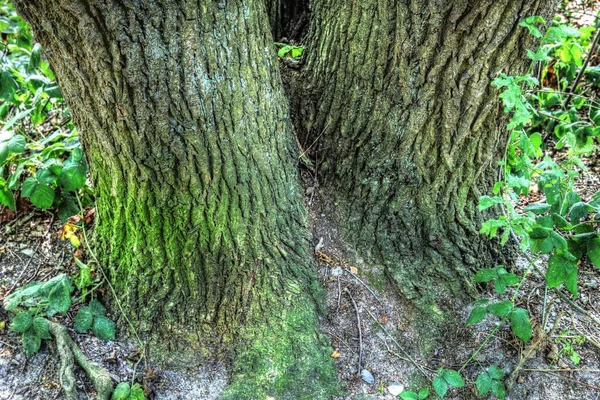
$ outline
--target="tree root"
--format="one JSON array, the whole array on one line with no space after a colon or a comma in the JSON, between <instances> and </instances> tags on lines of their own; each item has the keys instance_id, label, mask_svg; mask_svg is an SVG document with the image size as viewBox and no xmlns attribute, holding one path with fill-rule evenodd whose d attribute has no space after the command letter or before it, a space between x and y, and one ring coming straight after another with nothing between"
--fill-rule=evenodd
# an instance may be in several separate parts
<instances>
[{"instance_id":1,"label":"tree root","mask_svg":"<svg viewBox=\"0 0 600 400\"><path fill-rule=\"evenodd\" d=\"M97 392L97 400L108 400L112 394L114 386L108 371L97 364L89 360L69 335L67 329L62 325L49 320L49 327L50 333L56 338L56 344L60 360L60 382L63 388L65 395L68 400L75 400L78 398L75 386L76 381L73 370L75 361L82 367L90 379Z\"/></svg>"}]
</instances>

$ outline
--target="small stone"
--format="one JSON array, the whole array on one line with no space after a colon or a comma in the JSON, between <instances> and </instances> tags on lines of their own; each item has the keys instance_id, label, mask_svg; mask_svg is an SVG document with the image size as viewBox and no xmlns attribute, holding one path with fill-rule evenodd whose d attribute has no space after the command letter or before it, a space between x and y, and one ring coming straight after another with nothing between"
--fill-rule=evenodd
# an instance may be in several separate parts
<instances>
[{"instance_id":1,"label":"small stone","mask_svg":"<svg viewBox=\"0 0 600 400\"><path fill-rule=\"evenodd\" d=\"M34 253L35 252L31 249L25 249L21 250L21 253L29 257L32 257Z\"/></svg>"},{"instance_id":2,"label":"small stone","mask_svg":"<svg viewBox=\"0 0 600 400\"><path fill-rule=\"evenodd\" d=\"M369 384L373 384L375 381L373 376L368 370L364 369L361 372L361 378L366 382Z\"/></svg>"},{"instance_id":3,"label":"small stone","mask_svg":"<svg viewBox=\"0 0 600 400\"><path fill-rule=\"evenodd\" d=\"M333 268L331 271L331 275L335 277L339 277L339 276L343 275L343 270L340 266Z\"/></svg>"},{"instance_id":4,"label":"small stone","mask_svg":"<svg viewBox=\"0 0 600 400\"><path fill-rule=\"evenodd\" d=\"M391 382L387 389L388 389L389 393L393 395L393 396L397 396L402 392L404 391L404 385L396 381L392 381L394 382Z\"/></svg>"}]
</instances>

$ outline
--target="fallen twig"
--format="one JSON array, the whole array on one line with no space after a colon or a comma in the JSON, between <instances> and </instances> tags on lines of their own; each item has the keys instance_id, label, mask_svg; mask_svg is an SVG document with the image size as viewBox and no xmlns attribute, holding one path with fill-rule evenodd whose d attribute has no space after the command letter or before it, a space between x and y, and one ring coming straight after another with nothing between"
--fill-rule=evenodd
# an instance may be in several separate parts
<instances>
[{"instance_id":1,"label":"fallen twig","mask_svg":"<svg viewBox=\"0 0 600 400\"><path fill-rule=\"evenodd\" d=\"M362 361L363 348L362 339L362 332L360 316L359 310L357 305L353 297L350 292L347 288L344 288L344 291L347 293L350 298L355 309L357 319L357 323L359 336L359 344L358 363L358 367L357 372L359 375L361 371Z\"/></svg>"}]
</instances>

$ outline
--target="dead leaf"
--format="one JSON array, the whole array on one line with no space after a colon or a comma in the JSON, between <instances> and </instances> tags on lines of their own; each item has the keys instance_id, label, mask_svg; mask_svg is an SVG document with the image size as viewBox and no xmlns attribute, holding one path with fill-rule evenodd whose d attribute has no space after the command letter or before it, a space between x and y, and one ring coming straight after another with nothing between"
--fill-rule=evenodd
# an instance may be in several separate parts
<instances>
[{"instance_id":1,"label":"dead leaf","mask_svg":"<svg viewBox=\"0 0 600 400\"><path fill-rule=\"evenodd\" d=\"M380 317L380 322L384 324L388 322L388 317L385 315L384 315Z\"/></svg>"},{"instance_id":2,"label":"dead leaf","mask_svg":"<svg viewBox=\"0 0 600 400\"><path fill-rule=\"evenodd\" d=\"M358 274L358 270L357 267L353 266L350 267L350 272L353 274L357 275Z\"/></svg>"},{"instance_id":3,"label":"dead leaf","mask_svg":"<svg viewBox=\"0 0 600 400\"><path fill-rule=\"evenodd\" d=\"M335 351L331 353L330 357L336 359L340 357L341 356L341 352L340 354L336 349Z\"/></svg>"}]
</instances>

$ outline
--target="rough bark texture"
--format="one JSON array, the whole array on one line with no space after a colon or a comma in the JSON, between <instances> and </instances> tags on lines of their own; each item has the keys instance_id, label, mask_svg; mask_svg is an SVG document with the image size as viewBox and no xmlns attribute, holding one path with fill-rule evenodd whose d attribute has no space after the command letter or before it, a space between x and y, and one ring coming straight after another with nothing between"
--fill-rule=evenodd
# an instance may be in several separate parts
<instances>
[{"instance_id":1,"label":"rough bark texture","mask_svg":"<svg viewBox=\"0 0 600 400\"><path fill-rule=\"evenodd\" d=\"M524 71L527 33L517 25L527 16L549 13L556 2L540 0L413 0L409 1L375 0L316 0L312 2L306 73L312 98L305 128L319 144L320 169L327 193L333 200L338 219L351 243L356 244L370 262L384 266L386 273L406 297L436 311L445 298L465 298L467 293L473 293L472 272L482 266L492 267L497 260L496 247L477 234L483 217L476 210L478 197L490 192L507 137L497 93L489 85L498 72L517 73Z\"/></svg>"},{"instance_id":2,"label":"rough bark texture","mask_svg":"<svg viewBox=\"0 0 600 400\"><path fill-rule=\"evenodd\" d=\"M45 48L80 131L94 181L98 213L96 232L97 245L121 301L138 330L168 345L168 350L183 350L177 357L209 349L208 342L215 340L234 347L233 381L224 398L324 398L335 391L335 374L327 346L316 330L315 302L318 290L308 251L308 233L295 170L296 149L277 67L265 6L262 1L95 1L91 0L23 1L16 2Z\"/></svg>"}]
</instances>

